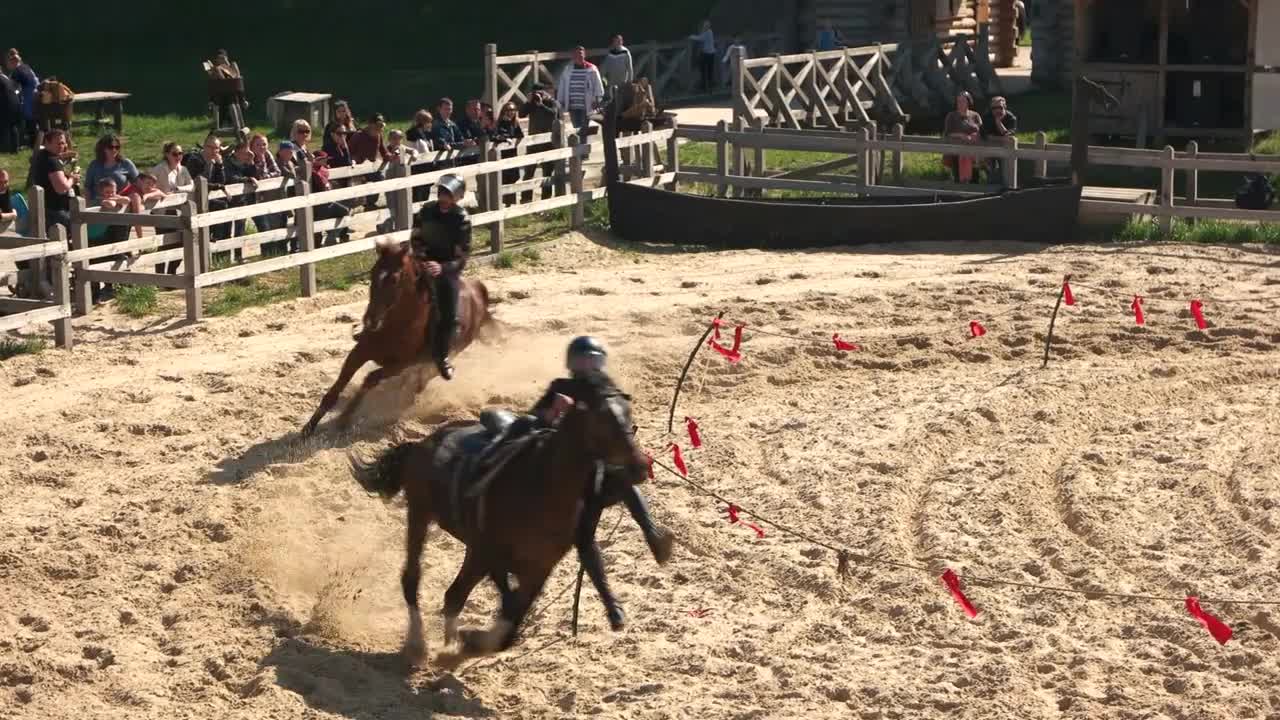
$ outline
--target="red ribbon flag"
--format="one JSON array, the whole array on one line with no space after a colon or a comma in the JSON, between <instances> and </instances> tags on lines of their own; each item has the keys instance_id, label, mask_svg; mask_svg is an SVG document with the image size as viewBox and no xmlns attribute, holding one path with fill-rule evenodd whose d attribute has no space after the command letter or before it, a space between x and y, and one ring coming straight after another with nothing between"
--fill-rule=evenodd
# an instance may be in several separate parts
<instances>
[{"instance_id":1,"label":"red ribbon flag","mask_svg":"<svg viewBox=\"0 0 1280 720\"><path fill-rule=\"evenodd\" d=\"M1130 307L1133 311L1136 324L1140 326L1145 325L1145 318L1142 305L1142 300L1141 296L1135 295Z\"/></svg>"},{"instance_id":2,"label":"red ribbon flag","mask_svg":"<svg viewBox=\"0 0 1280 720\"><path fill-rule=\"evenodd\" d=\"M943 574L941 579L949 590L952 596L970 618L976 618L979 612L969 600L964 593L960 586L959 578L953 570L947 569Z\"/></svg>"},{"instance_id":3,"label":"red ribbon flag","mask_svg":"<svg viewBox=\"0 0 1280 720\"><path fill-rule=\"evenodd\" d=\"M748 527L754 531L758 538L764 538L765 534L764 530L758 526L748 522L743 521L739 516L740 508L733 504L729 504L727 509L728 521L731 524L742 524Z\"/></svg>"},{"instance_id":4,"label":"red ribbon flag","mask_svg":"<svg viewBox=\"0 0 1280 720\"><path fill-rule=\"evenodd\" d=\"M687 477L688 473L687 467L678 444L672 443L670 447L673 457L673 462L681 475Z\"/></svg>"},{"instance_id":5,"label":"red ribbon flag","mask_svg":"<svg viewBox=\"0 0 1280 720\"><path fill-rule=\"evenodd\" d=\"M1190 311L1195 321L1197 328L1202 331L1207 329L1207 323L1204 318L1203 313L1203 305L1200 299L1193 299L1190 304Z\"/></svg>"},{"instance_id":6,"label":"red ribbon flag","mask_svg":"<svg viewBox=\"0 0 1280 720\"><path fill-rule=\"evenodd\" d=\"M690 417L686 417L685 421L691 444L694 449L699 449L702 445L702 443L699 432L699 427L696 421Z\"/></svg>"},{"instance_id":7,"label":"red ribbon flag","mask_svg":"<svg viewBox=\"0 0 1280 720\"><path fill-rule=\"evenodd\" d=\"M987 331L981 323L977 321L971 321L970 325L971 337L970 339L975 339L984 336Z\"/></svg>"},{"instance_id":8,"label":"red ribbon flag","mask_svg":"<svg viewBox=\"0 0 1280 720\"><path fill-rule=\"evenodd\" d=\"M1204 628L1208 631L1219 644L1224 645L1230 640L1233 634L1232 629L1216 617L1206 612L1200 607L1198 598L1194 596L1188 596L1185 602L1188 612L1201 623Z\"/></svg>"},{"instance_id":9,"label":"red ribbon flag","mask_svg":"<svg viewBox=\"0 0 1280 720\"><path fill-rule=\"evenodd\" d=\"M1065 304L1069 306L1075 306L1076 302L1071 288L1068 281L1064 281L1063 286L1063 292Z\"/></svg>"},{"instance_id":10,"label":"red ribbon flag","mask_svg":"<svg viewBox=\"0 0 1280 720\"><path fill-rule=\"evenodd\" d=\"M711 339L708 343L711 348L723 356L731 363L736 363L741 360L741 356L738 351L725 348L714 339Z\"/></svg>"},{"instance_id":11,"label":"red ribbon flag","mask_svg":"<svg viewBox=\"0 0 1280 720\"><path fill-rule=\"evenodd\" d=\"M856 351L860 349L856 344L850 343L841 339L839 334L837 333L832 335L832 340L836 349L839 351Z\"/></svg>"},{"instance_id":12,"label":"red ribbon flag","mask_svg":"<svg viewBox=\"0 0 1280 720\"><path fill-rule=\"evenodd\" d=\"M734 342L732 348L732 352L737 353L740 351L744 326L745 325L737 325L735 328Z\"/></svg>"}]
</instances>

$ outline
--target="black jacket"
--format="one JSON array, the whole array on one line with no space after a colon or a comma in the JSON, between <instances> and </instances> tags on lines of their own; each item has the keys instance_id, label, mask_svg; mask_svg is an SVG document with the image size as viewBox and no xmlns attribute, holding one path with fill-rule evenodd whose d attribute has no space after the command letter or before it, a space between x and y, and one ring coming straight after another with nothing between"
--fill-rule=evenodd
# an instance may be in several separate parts
<instances>
[{"instance_id":1,"label":"black jacket","mask_svg":"<svg viewBox=\"0 0 1280 720\"><path fill-rule=\"evenodd\" d=\"M554 122L561 114L561 110L557 101L553 97L543 96L542 102L536 102L531 98L524 106L519 109L519 117L529 119L529 134L533 135L551 132Z\"/></svg>"},{"instance_id":2,"label":"black jacket","mask_svg":"<svg viewBox=\"0 0 1280 720\"><path fill-rule=\"evenodd\" d=\"M556 378L550 385L544 394L533 407L530 414L536 417L538 426L546 426L547 424L543 416L546 410L550 408L557 393L573 397L576 393L576 382L569 378Z\"/></svg>"},{"instance_id":3,"label":"black jacket","mask_svg":"<svg viewBox=\"0 0 1280 720\"><path fill-rule=\"evenodd\" d=\"M433 201L424 205L419 214L419 233L412 240L413 253L419 258L440 263L445 273L461 273L465 266L471 250L471 222L466 211L456 204L449 212L441 212L437 202Z\"/></svg>"}]
</instances>

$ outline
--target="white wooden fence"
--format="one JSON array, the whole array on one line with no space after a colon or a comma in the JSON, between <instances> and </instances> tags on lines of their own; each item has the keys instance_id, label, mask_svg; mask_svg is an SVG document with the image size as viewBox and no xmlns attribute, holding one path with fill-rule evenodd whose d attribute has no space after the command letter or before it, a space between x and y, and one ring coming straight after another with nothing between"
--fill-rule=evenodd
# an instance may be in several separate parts
<instances>
[{"instance_id":1,"label":"white wooden fence","mask_svg":"<svg viewBox=\"0 0 1280 720\"><path fill-rule=\"evenodd\" d=\"M43 188L32 187L28 198L29 208L27 233L23 235L7 232L8 228L0 227L0 261L6 265L22 263L31 265L20 282L35 285L37 294L44 294L37 288L46 276L52 278L51 300L0 297L0 332L16 330L30 324L48 321L54 324L56 342L61 346L70 348L73 341L72 335L69 272L66 231L60 226L55 226L52 232L48 232L45 221L45 202ZM19 277L13 277L14 285L19 284Z\"/></svg>"}]
</instances>

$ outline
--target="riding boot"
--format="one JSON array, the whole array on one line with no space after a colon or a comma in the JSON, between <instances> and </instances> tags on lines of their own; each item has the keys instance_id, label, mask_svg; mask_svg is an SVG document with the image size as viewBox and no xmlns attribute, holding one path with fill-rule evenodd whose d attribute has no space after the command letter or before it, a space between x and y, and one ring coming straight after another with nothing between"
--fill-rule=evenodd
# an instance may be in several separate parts
<instances>
[{"instance_id":1,"label":"riding boot","mask_svg":"<svg viewBox=\"0 0 1280 720\"><path fill-rule=\"evenodd\" d=\"M657 528L649 515L646 504L636 488L632 485L627 485L620 490L622 500L643 534L647 544L657 562L662 566L668 562L672 554L673 536L668 530Z\"/></svg>"},{"instance_id":2,"label":"riding boot","mask_svg":"<svg viewBox=\"0 0 1280 720\"><path fill-rule=\"evenodd\" d=\"M449 352L457 325L449 319L440 318L440 322L443 327L438 330L436 339L435 352L436 363L441 377L446 380L451 380L455 371L449 359Z\"/></svg>"}]
</instances>

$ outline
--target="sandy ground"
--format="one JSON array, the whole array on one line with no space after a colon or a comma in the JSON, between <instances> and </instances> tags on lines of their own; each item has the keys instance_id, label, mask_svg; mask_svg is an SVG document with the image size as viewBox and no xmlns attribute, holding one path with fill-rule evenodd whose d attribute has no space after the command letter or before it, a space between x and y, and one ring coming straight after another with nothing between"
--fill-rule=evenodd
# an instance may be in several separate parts
<instances>
[{"instance_id":1,"label":"sandy ground","mask_svg":"<svg viewBox=\"0 0 1280 720\"><path fill-rule=\"evenodd\" d=\"M79 324L80 349L0 362L7 421L0 430L0 716L21 718L576 717L629 718L1280 718L1280 607L1207 605L1235 628L1236 638L1222 648L1175 602L1132 602L969 584L982 615L968 621L936 579L943 568L1005 580L1120 592L1280 599L1280 255L1173 245L1137 248L905 247L810 253L615 251L575 235L546 250L539 265L482 273L500 301L496 313L513 331L499 344L467 351L454 384L432 383L416 402L395 382L376 394L354 435L326 430L306 444L295 435L334 376L364 305L365 290L333 293L189 326L173 320L139 322L102 311ZM592 591L584 593L583 635L565 640L570 601L564 590L577 563L561 563L517 650L458 672L408 671L397 654L406 622L399 591L404 509L365 497L346 471L347 448L370 452L491 404L526 404L557 371L567 337L590 331L615 349L617 375L635 396L643 441L661 455L670 389L697 335L718 308L755 328L815 338L809 345L748 332L738 366L705 352L695 365L678 414L697 417L707 446L686 453L695 478L745 506L856 552L930 567L930 573L861 564L842 582L833 554L768 528L765 539L725 521L721 506L667 475L644 488L660 521L680 535L675 560L659 570L628 520L604 546L612 579L632 624L612 634ZM440 533L427 546L423 607L435 609L461 558L458 544ZM1046 321L1063 272L1116 296L1077 286L1080 306L1064 311L1051 369L1037 370ZM463 624L488 624L495 597L484 587L473 596ZM1202 297L1212 329L1195 332L1184 302L1159 299ZM1136 328L1128 308L1131 292L1146 294L1147 328ZM833 331L864 349L840 355L828 345ZM964 339L973 318L990 331L980 340ZM441 623L428 625L433 652L441 649ZM601 527L608 536L619 516L611 509Z\"/></svg>"}]
</instances>

